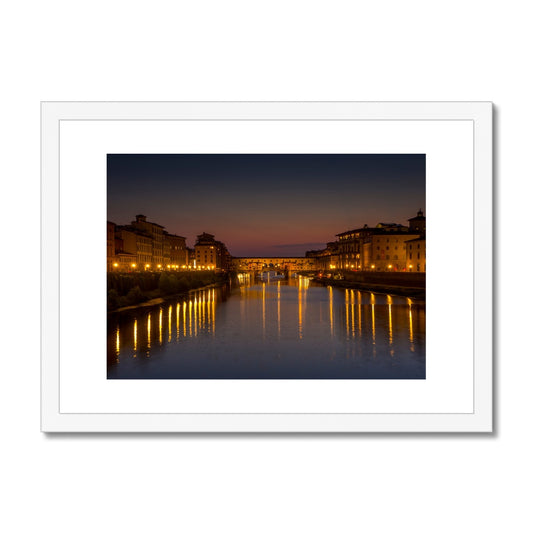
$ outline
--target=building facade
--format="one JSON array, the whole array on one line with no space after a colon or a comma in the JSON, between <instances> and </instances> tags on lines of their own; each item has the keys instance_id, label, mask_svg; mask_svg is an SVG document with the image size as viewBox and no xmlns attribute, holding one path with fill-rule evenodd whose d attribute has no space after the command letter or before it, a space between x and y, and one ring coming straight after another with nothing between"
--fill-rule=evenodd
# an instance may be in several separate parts
<instances>
[{"instance_id":1,"label":"building facade","mask_svg":"<svg viewBox=\"0 0 533 533\"><path fill-rule=\"evenodd\" d=\"M115 242L115 229L116 225L113 222L107 221L107 272L113 271L114 266L113 266L116 262L115 251L116 253Z\"/></svg>"},{"instance_id":2,"label":"building facade","mask_svg":"<svg viewBox=\"0 0 533 533\"><path fill-rule=\"evenodd\" d=\"M409 225L409 230L418 234L425 235L426 229L426 219L421 209L417 212L417 216L412 218L408 219Z\"/></svg>"},{"instance_id":3,"label":"building facade","mask_svg":"<svg viewBox=\"0 0 533 533\"><path fill-rule=\"evenodd\" d=\"M426 240L425 236L422 236L406 242L406 251L407 255L406 260L406 270L410 272L426 272Z\"/></svg>"},{"instance_id":4,"label":"building facade","mask_svg":"<svg viewBox=\"0 0 533 533\"><path fill-rule=\"evenodd\" d=\"M217 270L229 270L232 266L231 257L224 243L217 241L213 235L205 232L197 236L197 240L195 244L194 251L193 267L198 269Z\"/></svg>"},{"instance_id":5,"label":"building facade","mask_svg":"<svg viewBox=\"0 0 533 533\"><path fill-rule=\"evenodd\" d=\"M107 257L108 271L150 271L174 268L175 269L188 267L189 255L185 237L170 234L164 231L164 227L158 224L147 221L145 215L137 215L135 220L129 225L119 226L109 221L107 238L108 246Z\"/></svg>"},{"instance_id":6,"label":"building facade","mask_svg":"<svg viewBox=\"0 0 533 533\"><path fill-rule=\"evenodd\" d=\"M416 217L408 219L409 226L393 223L380 222L374 227L365 226L337 234L338 240L334 243L328 243L327 248L319 251L307 252L317 259L317 266L319 270L325 271L336 269L358 271L389 271L393 272L404 271L422 271L422 263L419 264L420 270L414 265L410 268L408 264L408 242L423 237L424 247L424 263L423 268L425 272L425 217L420 209ZM418 242L417 246L422 244Z\"/></svg>"},{"instance_id":7,"label":"building facade","mask_svg":"<svg viewBox=\"0 0 533 533\"><path fill-rule=\"evenodd\" d=\"M167 268L170 264L170 268L182 268L189 265L188 256L188 250L186 244L186 238L181 236L170 234L164 231L163 236L164 264Z\"/></svg>"},{"instance_id":8,"label":"building facade","mask_svg":"<svg viewBox=\"0 0 533 533\"><path fill-rule=\"evenodd\" d=\"M327 243L327 247L322 250L315 250L306 252L306 257L311 257L315 259L315 266L316 270L324 271L340 269L340 247L337 241Z\"/></svg>"},{"instance_id":9,"label":"building facade","mask_svg":"<svg viewBox=\"0 0 533 533\"><path fill-rule=\"evenodd\" d=\"M164 254L163 233L164 227L158 224L146 221L146 216L140 214L136 216L136 220L131 222L131 226L133 229L151 239L151 260L144 263L145 264L164 265Z\"/></svg>"},{"instance_id":10,"label":"building facade","mask_svg":"<svg viewBox=\"0 0 533 533\"><path fill-rule=\"evenodd\" d=\"M406 271L406 264L407 258L406 243L411 240L418 237L417 234L409 232L394 233L388 232L370 234L364 240L361 258L361 270L370 271L389 271L393 272Z\"/></svg>"},{"instance_id":11,"label":"building facade","mask_svg":"<svg viewBox=\"0 0 533 533\"><path fill-rule=\"evenodd\" d=\"M150 236L142 232L137 231L130 226L118 226L116 233L121 246L117 251L122 254L122 261L118 261L121 269L142 271L143 270L150 270L156 267L154 264L152 252L153 241ZM130 261L129 266L125 264L124 259L129 256Z\"/></svg>"}]
</instances>

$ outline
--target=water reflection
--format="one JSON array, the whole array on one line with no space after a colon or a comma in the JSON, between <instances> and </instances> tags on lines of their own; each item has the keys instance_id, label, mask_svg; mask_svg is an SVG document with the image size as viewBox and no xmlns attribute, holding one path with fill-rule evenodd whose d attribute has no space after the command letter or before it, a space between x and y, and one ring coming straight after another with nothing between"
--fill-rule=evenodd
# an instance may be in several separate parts
<instances>
[{"instance_id":1,"label":"water reflection","mask_svg":"<svg viewBox=\"0 0 533 533\"><path fill-rule=\"evenodd\" d=\"M300 277L290 280L253 283L249 280L231 290L227 287L200 290L182 298L159 305L108 315L108 376L114 378L306 378L425 378L425 304L406 298L354 290L313 285L308 278Z\"/></svg>"}]
</instances>

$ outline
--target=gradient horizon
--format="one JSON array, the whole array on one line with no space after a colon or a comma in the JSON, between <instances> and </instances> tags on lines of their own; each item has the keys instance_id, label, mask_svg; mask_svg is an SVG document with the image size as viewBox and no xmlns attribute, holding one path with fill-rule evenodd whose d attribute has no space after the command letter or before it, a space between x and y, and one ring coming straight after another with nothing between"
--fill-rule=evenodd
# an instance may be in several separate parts
<instances>
[{"instance_id":1,"label":"gradient horizon","mask_svg":"<svg viewBox=\"0 0 533 533\"><path fill-rule=\"evenodd\" d=\"M197 235L205 232L214 234L216 239L224 242L232 256L302 256L307 250L324 248L327 242L336 240L335 235L368 224L371 228L380 222L405 224L421 208L425 213L425 154L107 154L107 219L120 225L129 224L137 214L145 214L149 222L155 222L165 227L166 231L186 237L188 246L193 248Z\"/></svg>"}]
</instances>

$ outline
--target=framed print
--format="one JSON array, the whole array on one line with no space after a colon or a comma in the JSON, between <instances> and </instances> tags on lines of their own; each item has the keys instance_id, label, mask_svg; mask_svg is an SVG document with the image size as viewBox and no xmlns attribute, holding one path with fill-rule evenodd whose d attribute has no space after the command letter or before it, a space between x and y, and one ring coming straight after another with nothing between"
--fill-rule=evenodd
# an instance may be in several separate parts
<instances>
[{"instance_id":1,"label":"framed print","mask_svg":"<svg viewBox=\"0 0 533 533\"><path fill-rule=\"evenodd\" d=\"M42 432L492 432L492 104L485 102L44 102L42 110Z\"/></svg>"}]
</instances>

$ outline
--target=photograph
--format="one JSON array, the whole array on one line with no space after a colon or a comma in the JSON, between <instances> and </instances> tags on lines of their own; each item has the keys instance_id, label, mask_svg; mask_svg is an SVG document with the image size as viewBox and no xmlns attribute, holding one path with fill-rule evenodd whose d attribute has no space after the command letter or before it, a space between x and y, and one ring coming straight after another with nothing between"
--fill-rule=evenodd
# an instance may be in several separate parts
<instances>
[{"instance_id":1,"label":"photograph","mask_svg":"<svg viewBox=\"0 0 533 533\"><path fill-rule=\"evenodd\" d=\"M179 154L107 153L107 379L296 380L425 380L426 376L426 154L230 154Z\"/></svg>"}]
</instances>

